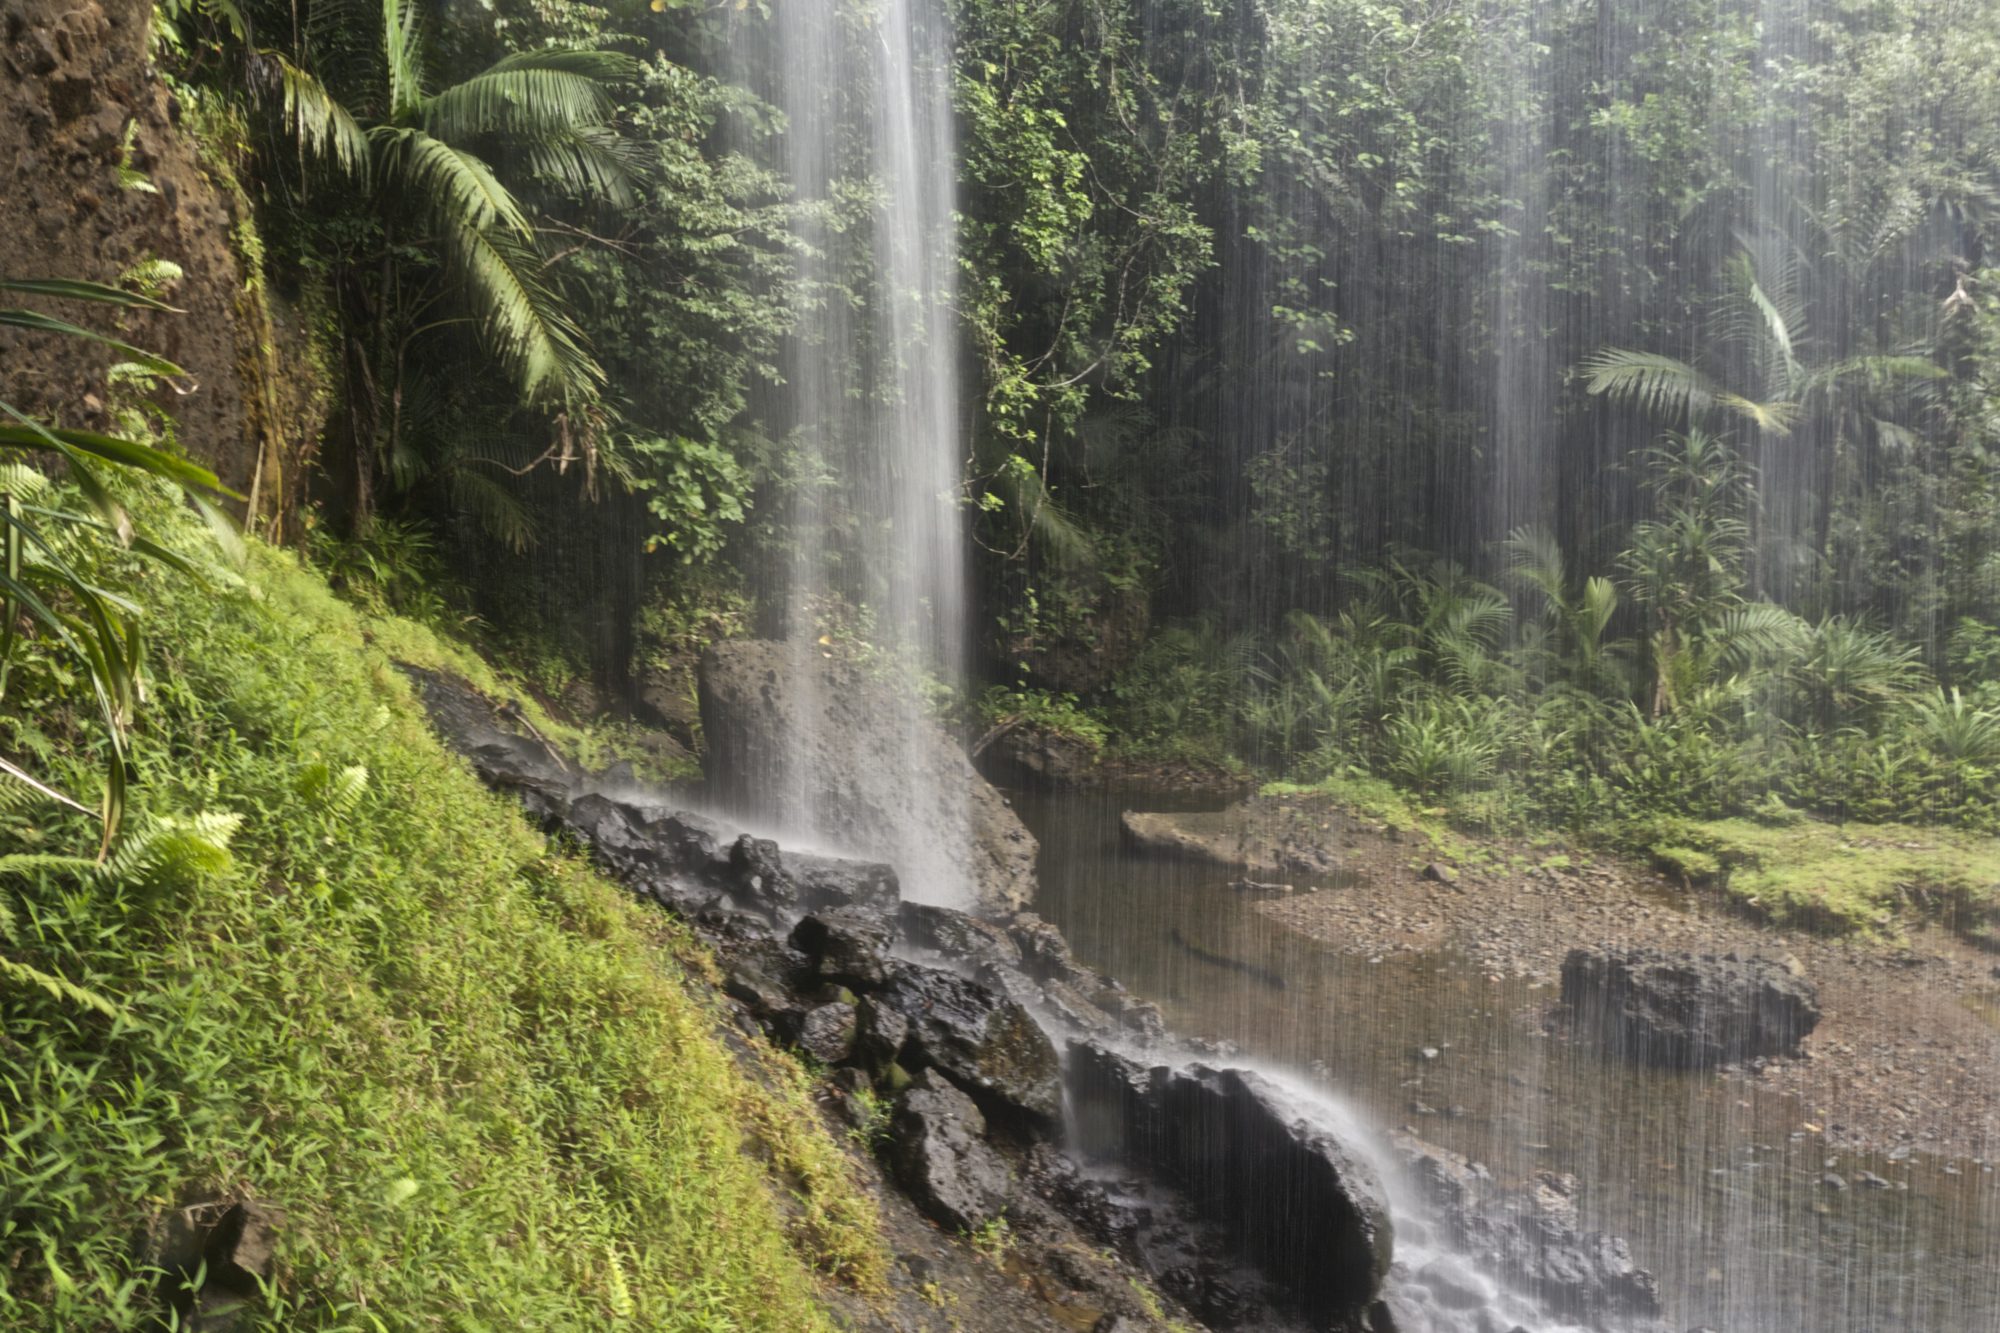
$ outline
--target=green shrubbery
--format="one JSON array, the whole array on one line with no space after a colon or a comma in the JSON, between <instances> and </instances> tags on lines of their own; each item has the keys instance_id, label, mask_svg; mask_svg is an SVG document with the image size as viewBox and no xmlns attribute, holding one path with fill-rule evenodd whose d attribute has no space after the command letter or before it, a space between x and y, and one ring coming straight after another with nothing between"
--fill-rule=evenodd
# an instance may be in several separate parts
<instances>
[{"instance_id":1,"label":"green shrubbery","mask_svg":"<svg viewBox=\"0 0 2000 1333\"><path fill-rule=\"evenodd\" d=\"M218 1197L253 1197L285 1210L278 1280L258 1328L806 1329L828 1326L815 1301L814 1270L868 1285L881 1273L873 1212L811 1111L795 1067L773 1059L761 1084L736 1065L683 976L709 965L686 934L548 843L436 743L389 653L445 665L448 654L424 629L359 615L287 557L258 548L245 581L164 579L108 562L91 570L141 605L155 660L135 742L129 834L104 867L60 858L97 847L94 825L13 782L0 791L0 1181L0 1328L146 1328L160 1305L136 1241L165 1208ZM105 743L75 706L75 684L52 661L16 679L0 722L0 748L86 783ZM144 492L127 501L159 541L195 562L206 537L162 495Z\"/></svg>"},{"instance_id":2,"label":"green shrubbery","mask_svg":"<svg viewBox=\"0 0 2000 1333\"><path fill-rule=\"evenodd\" d=\"M1661 516L1637 526L1615 577L1574 575L1547 534L1523 530L1508 543L1510 586L1487 586L1452 564L1399 561L1355 579L1348 609L1329 620L1294 613L1274 641L1226 637L1209 624L1160 633L1099 703L1127 747L1242 756L1301 781L1366 774L1388 778L1423 802L1445 802L1461 821L1502 830L1552 826L1604 832L1666 811L1712 820L1779 805L1837 819L1882 823L1939 823L2000 832L2000 681L1990 676L1992 631L1967 620L1937 668L1968 684L1940 685L1918 647L1840 615L1811 621L1748 595L1740 520L1753 498L1749 480L1719 440L1694 434L1672 438L1648 457Z\"/></svg>"}]
</instances>

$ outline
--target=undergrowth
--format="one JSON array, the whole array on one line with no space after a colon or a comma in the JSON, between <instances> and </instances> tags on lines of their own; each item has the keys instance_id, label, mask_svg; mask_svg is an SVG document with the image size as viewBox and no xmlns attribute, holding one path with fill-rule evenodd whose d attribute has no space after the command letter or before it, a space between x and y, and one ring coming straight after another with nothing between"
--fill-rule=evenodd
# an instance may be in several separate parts
<instances>
[{"instance_id":1,"label":"undergrowth","mask_svg":"<svg viewBox=\"0 0 2000 1333\"><path fill-rule=\"evenodd\" d=\"M356 612L288 557L259 547L241 586L157 580L137 590L155 652L150 705L142 715L128 850L106 870L56 859L96 847L87 821L10 792L0 812L0 905L0 1134L0 1328L145 1329L161 1308L137 1240L166 1208L216 1198L256 1199L284 1210L278 1278L253 1326L273 1330L804 1330L830 1327L815 1297L815 1273L870 1289L884 1275L875 1214L813 1112L798 1068L773 1054L752 1078L717 1037L717 1017L685 984L706 958L685 931L546 842L435 741L392 658L455 668L490 686L498 682L425 629ZM86 777L95 759L53 679L10 701L0 740ZM154 518L195 551L201 538L153 499Z\"/></svg>"}]
</instances>

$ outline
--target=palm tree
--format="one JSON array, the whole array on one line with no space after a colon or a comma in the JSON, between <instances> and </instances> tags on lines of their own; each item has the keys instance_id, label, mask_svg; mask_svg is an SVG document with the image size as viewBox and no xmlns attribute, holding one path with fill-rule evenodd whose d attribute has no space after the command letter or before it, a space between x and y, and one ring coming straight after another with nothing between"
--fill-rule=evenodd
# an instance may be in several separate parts
<instances>
[{"instance_id":1,"label":"palm tree","mask_svg":"<svg viewBox=\"0 0 2000 1333\"><path fill-rule=\"evenodd\" d=\"M1806 319L1794 265L1780 265L1779 277L1767 288L1749 251L1740 253L1725 267L1725 287L1710 334L1716 353L1739 355L1759 387L1739 393L1692 363L1661 354L1606 347L1583 364L1588 392L1636 407L1674 426L1699 427L1719 411L1762 431L1785 436L1808 413L1837 409L1850 390L1886 391L1904 383L1942 378L1945 373L1926 357L1910 355L1855 356L1811 365L1803 359ZM1865 418L1879 432L1892 433L1902 429L1871 414Z\"/></svg>"},{"instance_id":2,"label":"palm tree","mask_svg":"<svg viewBox=\"0 0 2000 1333\"><path fill-rule=\"evenodd\" d=\"M406 472L403 407L409 342L439 329L471 323L512 379L519 403L552 416L563 462L601 424L604 377L552 280L522 187L618 206L632 201L637 161L615 133L612 87L637 75L637 61L614 52L560 47L518 52L455 84L433 91L428 86L422 29L408 0L381 0L379 41L361 62L327 55L337 75L325 81L313 70L311 49L284 51L258 45L252 18L238 0L178 0L169 11L182 17L198 8L242 54L243 82L255 102L275 108L304 156L344 183L358 184L384 232L363 324L373 324L372 347L359 348L351 404L369 406L372 420L356 423L357 521L365 524L378 460ZM442 260L442 285L403 271L404 247L415 247ZM505 162L520 174L511 187L493 163Z\"/></svg>"},{"instance_id":3,"label":"palm tree","mask_svg":"<svg viewBox=\"0 0 2000 1333\"><path fill-rule=\"evenodd\" d=\"M1504 544L1512 576L1540 596L1546 616L1578 686L1589 691L1601 690L1615 680L1626 644L1606 638L1620 602L1614 581L1598 575L1585 579L1580 589L1573 589L1566 559L1553 532L1533 525L1514 530Z\"/></svg>"},{"instance_id":4,"label":"palm tree","mask_svg":"<svg viewBox=\"0 0 2000 1333\"><path fill-rule=\"evenodd\" d=\"M1908 415L1913 389L1948 375L1929 358L1903 350L1812 360L1797 249L1780 243L1762 262L1746 250L1726 265L1724 290L1714 309L1705 350L1718 373L1666 355L1618 348L1605 348L1583 364L1588 392L1636 407L1674 427L1718 427L1719 419L1730 418L1773 440L1790 436L1796 427L1811 426L1804 458L1814 481L1782 497L1781 509L1809 500L1813 503L1812 550L1823 558L1828 552L1845 459L1860 446L1899 453L1918 437L1895 418ZM1770 535L1783 541L1806 536L1802 516Z\"/></svg>"}]
</instances>

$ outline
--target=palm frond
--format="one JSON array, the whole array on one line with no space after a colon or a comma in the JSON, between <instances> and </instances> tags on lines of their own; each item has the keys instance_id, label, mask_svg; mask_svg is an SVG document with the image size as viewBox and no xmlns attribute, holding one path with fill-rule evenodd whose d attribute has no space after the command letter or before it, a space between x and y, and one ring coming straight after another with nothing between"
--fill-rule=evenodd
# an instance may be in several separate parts
<instances>
[{"instance_id":1,"label":"palm frond","mask_svg":"<svg viewBox=\"0 0 2000 1333\"><path fill-rule=\"evenodd\" d=\"M1763 659L1795 655L1805 649L1810 641L1811 629L1797 615L1774 603L1758 602L1734 608L1717 617L1707 635L1710 646L1726 660L1741 664Z\"/></svg>"},{"instance_id":2,"label":"palm frond","mask_svg":"<svg viewBox=\"0 0 2000 1333\"><path fill-rule=\"evenodd\" d=\"M443 139L457 141L498 134L536 138L605 125L616 107L607 84L637 68L628 58L601 52L543 51L511 56L484 72L444 90L427 100L422 109L422 126Z\"/></svg>"},{"instance_id":3,"label":"palm frond","mask_svg":"<svg viewBox=\"0 0 2000 1333\"><path fill-rule=\"evenodd\" d=\"M525 402L546 404L593 391L603 383L603 371L584 348L581 335L554 294L543 283L536 254L504 234L462 224L445 232L451 262L467 286L472 306L488 341L512 372Z\"/></svg>"},{"instance_id":4,"label":"palm frond","mask_svg":"<svg viewBox=\"0 0 2000 1333\"><path fill-rule=\"evenodd\" d=\"M187 374L180 366L162 357L119 340L36 311L17 308L0 308L0 327L21 329L26 332L78 337L108 346L154 374L177 378Z\"/></svg>"},{"instance_id":5,"label":"palm frond","mask_svg":"<svg viewBox=\"0 0 2000 1333\"><path fill-rule=\"evenodd\" d=\"M389 97L390 119L406 124L420 114L423 105L421 36L414 5L401 0L382 0L383 50Z\"/></svg>"},{"instance_id":6,"label":"palm frond","mask_svg":"<svg viewBox=\"0 0 2000 1333\"><path fill-rule=\"evenodd\" d=\"M592 127L536 137L523 151L529 171L542 182L581 197L598 199L623 210L637 204L638 186L645 173L645 159L638 147L607 129Z\"/></svg>"},{"instance_id":7,"label":"palm frond","mask_svg":"<svg viewBox=\"0 0 2000 1333\"><path fill-rule=\"evenodd\" d=\"M378 128L371 134L383 148L384 177L398 181L407 198L430 215L442 234L463 230L482 232L497 225L512 231L525 240L532 237L532 228L517 201L480 158L416 129Z\"/></svg>"},{"instance_id":8,"label":"palm frond","mask_svg":"<svg viewBox=\"0 0 2000 1333\"><path fill-rule=\"evenodd\" d=\"M0 279L0 291L58 299L76 300L179 314L185 312L148 295L94 282L66 279Z\"/></svg>"},{"instance_id":9,"label":"palm frond","mask_svg":"<svg viewBox=\"0 0 2000 1333\"><path fill-rule=\"evenodd\" d=\"M1734 413L1748 421L1759 429L1775 435L1787 435L1803 414L1799 404L1781 399L1763 404L1726 391L1716 395L1716 405Z\"/></svg>"},{"instance_id":10,"label":"palm frond","mask_svg":"<svg viewBox=\"0 0 2000 1333\"><path fill-rule=\"evenodd\" d=\"M1555 534L1546 527L1537 525L1520 527L1511 532L1503 544L1510 574L1541 594L1551 608L1561 607L1567 595L1567 571L1565 558Z\"/></svg>"},{"instance_id":11,"label":"palm frond","mask_svg":"<svg viewBox=\"0 0 2000 1333\"><path fill-rule=\"evenodd\" d=\"M265 52L256 57L278 81L284 121L307 152L330 161L347 174L364 174L369 160L369 140L366 132L342 103L315 77L279 53Z\"/></svg>"},{"instance_id":12,"label":"palm frond","mask_svg":"<svg viewBox=\"0 0 2000 1333\"><path fill-rule=\"evenodd\" d=\"M1588 391L1634 407L1654 416L1668 419L1697 417L1714 406L1721 391L1703 373L1687 363L1664 355L1609 347L1584 362Z\"/></svg>"},{"instance_id":13,"label":"palm frond","mask_svg":"<svg viewBox=\"0 0 2000 1333\"><path fill-rule=\"evenodd\" d=\"M487 535L517 553L527 550L535 540L535 528L532 516L519 497L498 480L469 466L452 469L450 484L453 500L461 508L470 512Z\"/></svg>"}]
</instances>

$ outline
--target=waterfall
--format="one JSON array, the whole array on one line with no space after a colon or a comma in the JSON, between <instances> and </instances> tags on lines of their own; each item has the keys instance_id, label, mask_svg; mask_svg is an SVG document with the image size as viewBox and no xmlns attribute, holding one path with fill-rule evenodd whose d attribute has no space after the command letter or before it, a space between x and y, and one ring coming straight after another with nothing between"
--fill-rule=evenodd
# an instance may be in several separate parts
<instances>
[{"instance_id":1,"label":"waterfall","mask_svg":"<svg viewBox=\"0 0 2000 1333\"><path fill-rule=\"evenodd\" d=\"M821 660L857 656L882 688L869 696L875 749L832 756L813 734L797 735L761 803L791 837L879 857L896 865L913 897L961 905L970 901L965 793L915 781L939 742L927 695L963 682L966 655L967 533L959 502L965 434L955 336L955 180L949 33L939 0L775 0L766 16L740 17L731 47L756 67L746 80L784 115L774 154L799 211L798 323L785 363L780 418L789 429L788 552L767 594L781 609L773 625L791 652L804 729L826 716L837 684ZM856 821L828 807L893 812L895 819Z\"/></svg>"}]
</instances>

